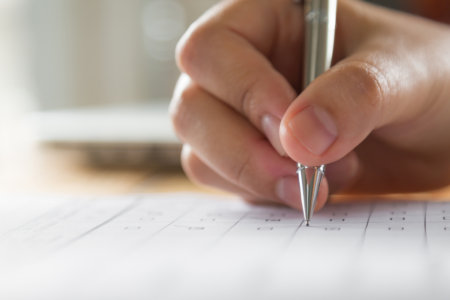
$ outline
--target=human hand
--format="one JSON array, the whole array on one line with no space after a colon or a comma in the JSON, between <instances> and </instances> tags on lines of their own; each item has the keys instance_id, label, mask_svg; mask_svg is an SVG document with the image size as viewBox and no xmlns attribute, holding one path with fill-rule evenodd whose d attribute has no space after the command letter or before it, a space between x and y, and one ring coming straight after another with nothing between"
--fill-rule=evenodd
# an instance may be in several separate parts
<instances>
[{"instance_id":1,"label":"human hand","mask_svg":"<svg viewBox=\"0 0 450 300\"><path fill-rule=\"evenodd\" d=\"M237 0L222 2L207 13L192 26L178 44L177 61L182 73L171 104L171 112L175 129L184 144L182 159L184 170L194 182L227 190L240 195L249 201L270 200L279 202L301 209L295 162L311 166L327 164L326 176L319 194L317 208L323 207L329 193L344 191L348 193L388 193L424 191L444 186L450 183L450 50L450 27L357 1L339 0L338 7L336 41L332 68L317 79L301 93L303 48L302 42L303 8L288 0Z\"/></svg>"}]
</instances>

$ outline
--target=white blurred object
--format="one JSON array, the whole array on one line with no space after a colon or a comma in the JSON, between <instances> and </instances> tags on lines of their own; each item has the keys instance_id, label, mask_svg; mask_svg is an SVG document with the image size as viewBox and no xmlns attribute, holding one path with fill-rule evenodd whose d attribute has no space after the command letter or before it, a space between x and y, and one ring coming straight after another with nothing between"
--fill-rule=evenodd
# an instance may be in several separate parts
<instances>
[{"instance_id":1,"label":"white blurred object","mask_svg":"<svg viewBox=\"0 0 450 300\"><path fill-rule=\"evenodd\" d=\"M42 112L32 114L30 119L32 127L40 141L54 143L94 144L99 143L126 144L179 144L179 141L173 132L171 122L168 115L168 108L164 105L147 104L143 105L133 105L97 106L93 107L62 110L53 110Z\"/></svg>"},{"instance_id":2,"label":"white blurred object","mask_svg":"<svg viewBox=\"0 0 450 300\"><path fill-rule=\"evenodd\" d=\"M27 118L27 127L34 137L40 142L84 150L93 163L107 165L144 165L148 164L155 165L179 165L180 161L181 144L173 131L171 122L169 117L167 104L162 101L151 104L119 105L99 106L87 108L75 108L63 110L53 110L34 113Z\"/></svg>"}]
</instances>

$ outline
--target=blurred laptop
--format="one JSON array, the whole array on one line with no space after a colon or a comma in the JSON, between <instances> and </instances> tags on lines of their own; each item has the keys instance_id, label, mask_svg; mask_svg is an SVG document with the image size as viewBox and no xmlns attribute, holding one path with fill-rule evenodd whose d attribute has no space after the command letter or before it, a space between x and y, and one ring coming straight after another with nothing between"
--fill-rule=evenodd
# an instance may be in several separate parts
<instances>
[{"instance_id":1,"label":"blurred laptop","mask_svg":"<svg viewBox=\"0 0 450 300\"><path fill-rule=\"evenodd\" d=\"M45 111L32 114L29 120L35 136L43 143L61 147L68 147L83 150L88 156L90 161L98 165L138 165L175 166L180 164L180 158L181 144L173 131L165 103L146 103L148 104L98 106L86 108L75 108Z\"/></svg>"},{"instance_id":2,"label":"blurred laptop","mask_svg":"<svg viewBox=\"0 0 450 300\"><path fill-rule=\"evenodd\" d=\"M81 149L97 162L105 164L156 164L168 165L179 164L181 144L173 132L168 114L168 105L179 74L174 60L176 44L189 25L219 0L146 0L111 1L95 0L84 1L74 0L28 0L27 6L30 23L30 36L32 47L36 90L41 110L31 116L31 123L40 142Z\"/></svg>"}]
</instances>

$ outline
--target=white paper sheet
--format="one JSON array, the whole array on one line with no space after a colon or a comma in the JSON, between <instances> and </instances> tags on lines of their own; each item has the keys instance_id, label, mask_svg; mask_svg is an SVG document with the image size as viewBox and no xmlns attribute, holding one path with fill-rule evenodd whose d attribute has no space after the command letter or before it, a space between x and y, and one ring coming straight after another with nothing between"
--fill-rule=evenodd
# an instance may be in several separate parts
<instances>
[{"instance_id":1,"label":"white paper sheet","mask_svg":"<svg viewBox=\"0 0 450 300\"><path fill-rule=\"evenodd\" d=\"M369 202L345 205L329 205L314 215L311 228L306 227L300 212L284 207L250 206L234 199L192 194L169 194L95 198L39 197L0 196L0 299L261 299L450 299L450 203L404 202Z\"/></svg>"}]
</instances>

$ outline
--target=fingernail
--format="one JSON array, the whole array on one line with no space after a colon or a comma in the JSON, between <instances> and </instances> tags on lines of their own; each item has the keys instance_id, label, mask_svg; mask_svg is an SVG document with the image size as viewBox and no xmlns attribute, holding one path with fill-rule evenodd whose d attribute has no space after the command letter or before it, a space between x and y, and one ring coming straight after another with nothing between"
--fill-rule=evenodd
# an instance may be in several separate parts
<instances>
[{"instance_id":1,"label":"fingernail","mask_svg":"<svg viewBox=\"0 0 450 300\"><path fill-rule=\"evenodd\" d=\"M289 121L289 125L293 133L300 142L312 153L316 155L321 155L328 150L337 138L337 128L332 118L326 111L314 106L309 106L301 111Z\"/></svg>"},{"instance_id":2,"label":"fingernail","mask_svg":"<svg viewBox=\"0 0 450 300\"><path fill-rule=\"evenodd\" d=\"M301 209L301 202L298 182L297 177L292 176L288 176L280 179L276 184L276 194L278 198L286 204L297 209Z\"/></svg>"},{"instance_id":3,"label":"fingernail","mask_svg":"<svg viewBox=\"0 0 450 300\"><path fill-rule=\"evenodd\" d=\"M265 115L262 120L262 127L265 134L268 139L277 152L281 155L279 156L284 156L285 152L281 143L279 132L280 128L281 120L273 116L269 115Z\"/></svg>"}]
</instances>

